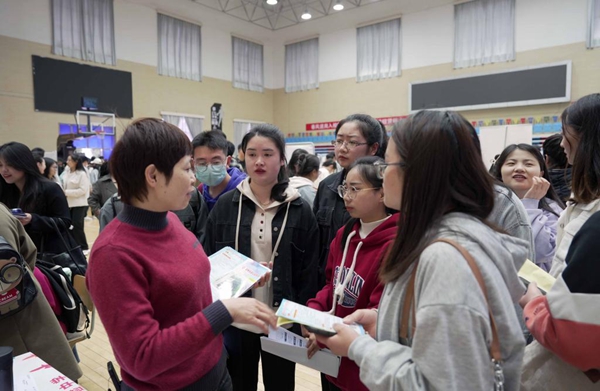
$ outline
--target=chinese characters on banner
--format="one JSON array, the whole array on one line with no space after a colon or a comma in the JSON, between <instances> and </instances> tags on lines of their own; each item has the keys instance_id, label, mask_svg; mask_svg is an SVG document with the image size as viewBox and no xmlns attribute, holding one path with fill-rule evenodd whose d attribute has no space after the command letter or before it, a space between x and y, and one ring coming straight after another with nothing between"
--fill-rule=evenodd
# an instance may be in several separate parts
<instances>
[{"instance_id":1,"label":"chinese characters on banner","mask_svg":"<svg viewBox=\"0 0 600 391\"><path fill-rule=\"evenodd\" d=\"M337 127L339 121L331 121L333 122L328 122L310 123L306 124L306 131L311 131L332 130ZM376 118L380 121L386 126L394 125L393 124L401 119L408 117L406 116L393 116L391 117L386 117Z\"/></svg>"}]
</instances>

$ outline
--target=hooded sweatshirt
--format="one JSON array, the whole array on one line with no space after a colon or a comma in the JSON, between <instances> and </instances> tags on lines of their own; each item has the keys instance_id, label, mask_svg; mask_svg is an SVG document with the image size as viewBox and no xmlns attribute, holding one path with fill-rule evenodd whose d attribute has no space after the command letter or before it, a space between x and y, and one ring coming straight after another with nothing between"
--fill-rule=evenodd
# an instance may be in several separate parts
<instances>
[{"instance_id":1,"label":"hooded sweatshirt","mask_svg":"<svg viewBox=\"0 0 600 391\"><path fill-rule=\"evenodd\" d=\"M377 340L367 335L358 337L349 347L349 357L360 366L360 377L364 384L372 390L493 390L494 374L490 353L492 336L487 304L475 277L467 262L457 249L446 243L433 243L420 254L415 282L416 332L409 334L408 346L399 343L399 328L405 292L414 264L399 278L386 284L380 303L377 324ZM517 272L525 261L528 249L526 241L495 232L474 217L461 213L449 213L429 231L431 239L446 238L457 242L468 250L480 269L488 294L490 307L495 319L501 350L506 391L518 390L525 343L513 305L522 295L525 289L518 277Z\"/></svg>"},{"instance_id":2,"label":"hooded sweatshirt","mask_svg":"<svg viewBox=\"0 0 600 391\"><path fill-rule=\"evenodd\" d=\"M299 176L294 176L289 179L289 186L293 187L293 188L297 189L301 197L307 201L311 205L313 205L315 196L316 196L317 187L315 186L315 182L307 178Z\"/></svg>"},{"instance_id":3,"label":"hooded sweatshirt","mask_svg":"<svg viewBox=\"0 0 600 391\"><path fill-rule=\"evenodd\" d=\"M237 187L240 192L254 202L257 208L252 222L251 230L252 234L251 245L251 253L250 257L255 261L269 263L274 262L273 252L277 252L280 242L272 243L272 223L279 206L299 198L300 196L297 190L291 187L287 188L285 194L286 198L282 202L273 200L269 205L262 205L253 193L248 179L241 182ZM273 301L273 285L269 282L266 286L253 289L254 297L258 300L270 306ZM283 224L278 238L282 238L285 230L285 224ZM286 221L289 213L289 207L283 220ZM241 216L241 209L237 214Z\"/></svg>"},{"instance_id":4,"label":"hooded sweatshirt","mask_svg":"<svg viewBox=\"0 0 600 391\"><path fill-rule=\"evenodd\" d=\"M213 208L220 196L231 190L235 189L247 176L245 173L234 167L230 167L227 171L228 175L231 177L226 187L219 195L214 198L210 195L210 187L205 185L202 193L206 202L209 212Z\"/></svg>"},{"instance_id":5,"label":"hooded sweatshirt","mask_svg":"<svg viewBox=\"0 0 600 391\"><path fill-rule=\"evenodd\" d=\"M307 306L322 311L330 311L334 306L334 292L338 291L334 315L342 318L360 309L377 308L383 289L383 285L380 281L378 275L381 263L389 244L394 240L397 229L398 214L394 214L381 222L377 227L364 238L360 236L361 223L357 221L347 238L343 237L345 227L339 229L331 245L326 270L326 285L317 294L315 298L308 301ZM327 375L328 380L343 390L368 390L360 381L359 369L355 363L344 356L341 361L337 379Z\"/></svg>"}]
</instances>

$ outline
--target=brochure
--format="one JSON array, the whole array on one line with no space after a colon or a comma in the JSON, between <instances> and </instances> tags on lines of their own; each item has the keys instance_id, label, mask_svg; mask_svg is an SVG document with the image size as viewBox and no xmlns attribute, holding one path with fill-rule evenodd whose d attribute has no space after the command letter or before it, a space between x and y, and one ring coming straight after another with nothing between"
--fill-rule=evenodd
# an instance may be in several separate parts
<instances>
[{"instance_id":1,"label":"brochure","mask_svg":"<svg viewBox=\"0 0 600 391\"><path fill-rule=\"evenodd\" d=\"M535 264L527 259L521 268L518 273L518 275L524 282L527 286L531 281L536 282L540 289L544 294L549 291L555 282L555 278Z\"/></svg>"},{"instance_id":2,"label":"brochure","mask_svg":"<svg viewBox=\"0 0 600 391\"><path fill-rule=\"evenodd\" d=\"M333 324L343 323L343 320L339 317L304 306L288 300L284 299L276 314L278 317L277 326L293 323L298 323L305 326L308 331L320 335L331 336L337 334L333 328ZM365 334L364 328L358 324L348 325L361 335Z\"/></svg>"},{"instance_id":3,"label":"brochure","mask_svg":"<svg viewBox=\"0 0 600 391\"><path fill-rule=\"evenodd\" d=\"M213 297L213 301L239 297L253 287L256 282L270 271L270 269L251 259L229 247L226 247L209 257L211 268L210 278Z\"/></svg>"},{"instance_id":4,"label":"brochure","mask_svg":"<svg viewBox=\"0 0 600 391\"><path fill-rule=\"evenodd\" d=\"M340 357L335 355L327 349L323 349L315 353L311 359L308 359L306 346L307 342L304 338L279 326L277 329L270 329L268 337L261 337L261 346L263 350L286 359L311 368L334 377L338 376L340 361Z\"/></svg>"}]
</instances>

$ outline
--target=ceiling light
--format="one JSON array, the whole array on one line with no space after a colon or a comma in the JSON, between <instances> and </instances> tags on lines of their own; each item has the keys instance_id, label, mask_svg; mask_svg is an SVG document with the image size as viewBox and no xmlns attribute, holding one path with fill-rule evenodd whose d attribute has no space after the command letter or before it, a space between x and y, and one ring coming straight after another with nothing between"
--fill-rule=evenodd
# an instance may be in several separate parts
<instances>
[{"instance_id":1,"label":"ceiling light","mask_svg":"<svg viewBox=\"0 0 600 391\"><path fill-rule=\"evenodd\" d=\"M301 17L303 20L307 20L311 19L312 15L309 13L308 8L308 6L305 11L301 16Z\"/></svg>"},{"instance_id":2,"label":"ceiling light","mask_svg":"<svg viewBox=\"0 0 600 391\"><path fill-rule=\"evenodd\" d=\"M266 0L266 3L270 5L275 5L279 2L276 0Z\"/></svg>"},{"instance_id":3,"label":"ceiling light","mask_svg":"<svg viewBox=\"0 0 600 391\"><path fill-rule=\"evenodd\" d=\"M341 0L337 0L334 6L333 7L334 10L339 11L343 10L345 5L341 4Z\"/></svg>"}]
</instances>

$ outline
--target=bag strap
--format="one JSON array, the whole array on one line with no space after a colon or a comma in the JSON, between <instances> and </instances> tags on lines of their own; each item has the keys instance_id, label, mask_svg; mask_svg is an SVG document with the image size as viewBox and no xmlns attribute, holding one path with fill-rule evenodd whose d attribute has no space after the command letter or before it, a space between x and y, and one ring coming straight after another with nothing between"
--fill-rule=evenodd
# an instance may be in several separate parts
<instances>
[{"instance_id":1,"label":"bag strap","mask_svg":"<svg viewBox=\"0 0 600 391\"><path fill-rule=\"evenodd\" d=\"M492 313L487 291L485 283L482 275L480 269L469 252L463 247L457 243L448 239L442 238L434 241L431 243L441 242L449 244L458 250L467 262L478 283L487 303L490 321L490 325L492 332L492 341L490 349L490 355L496 363L502 362L500 344L495 319ZM418 265L418 263L415 263L407 288L404 300L402 314L401 324L399 334L399 338L408 340L408 334L409 312L412 307L412 324L411 335L414 335L416 328L416 324L414 291L414 287Z\"/></svg>"}]
</instances>

